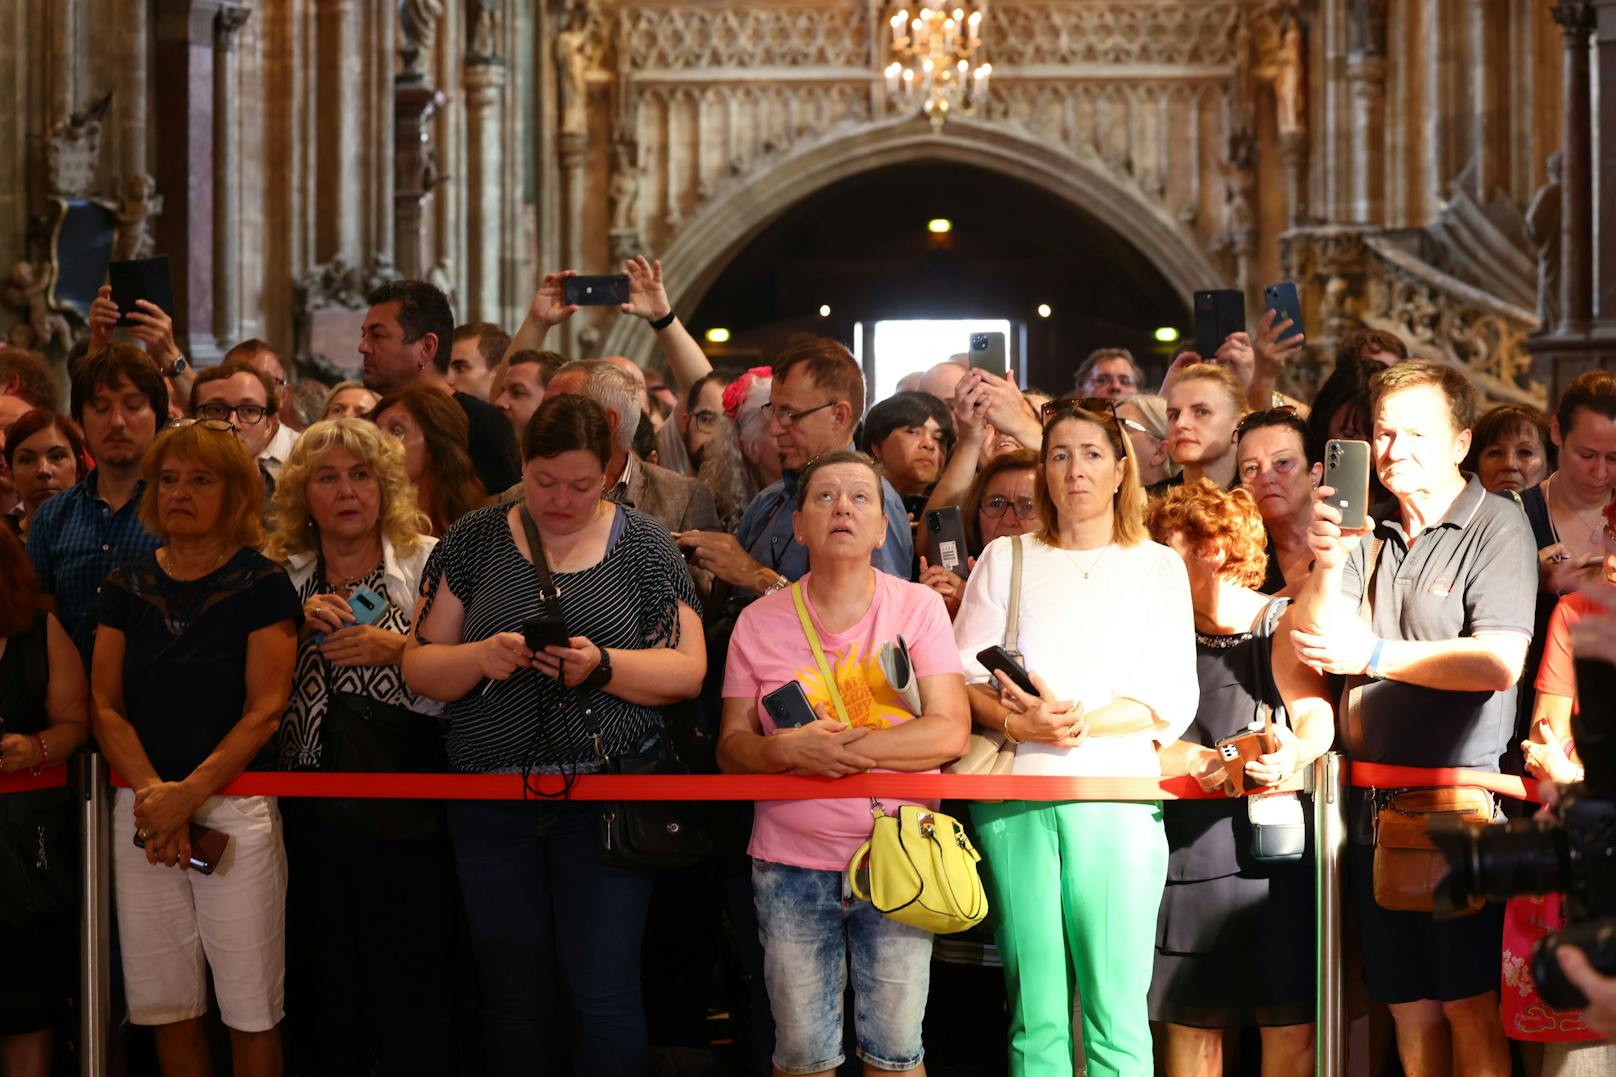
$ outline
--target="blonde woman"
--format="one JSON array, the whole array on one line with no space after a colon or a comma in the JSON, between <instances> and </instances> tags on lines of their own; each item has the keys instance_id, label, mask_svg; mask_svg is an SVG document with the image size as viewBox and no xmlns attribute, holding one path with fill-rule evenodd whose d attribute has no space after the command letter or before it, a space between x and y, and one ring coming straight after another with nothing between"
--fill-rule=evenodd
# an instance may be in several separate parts
<instances>
[{"instance_id":1,"label":"blonde woman","mask_svg":"<svg viewBox=\"0 0 1616 1077\"><path fill-rule=\"evenodd\" d=\"M1146 500L1132 450L1109 400L1091 399L1046 404L1036 494L1037 534L1001 537L986 546L968 582L954 627L976 725L1003 733L1017 745L1013 774L1159 777L1158 745L1176 742L1195 715L1197 687L1190 592L1184 564L1172 550L1149 541L1142 519ZM1011 1007L1010 1073L1068 1077L1072 1072L1073 981L1082 999L1083 1044L1090 1073L1136 1075L1152 1073L1152 1045L1145 1006L1153 965L1156 912L1164 886L1168 851L1160 802L1006 803L974 806ZM1004 644L1015 557L1012 543L1022 546L1018 644L1038 695L990 679L977 653Z\"/></svg>"},{"instance_id":2,"label":"blonde woman","mask_svg":"<svg viewBox=\"0 0 1616 1077\"><path fill-rule=\"evenodd\" d=\"M322 763L322 727L333 696L339 693L417 712L424 726L435 729L441 705L411 693L403 681L401 661L422 571L435 544L406 475L404 446L365 419L345 418L316 422L303 433L284 465L271 508L276 526L267 553L286 563L306 620L299 638L294 692L281 727L277 753L283 770L318 769ZM332 1072L367 1072L374 1051L385 1073L445 1073L454 1070L450 1001L443 992L449 977L447 934L419 927L449 922L454 916L454 885L445 836L382 837L321 812L317 802L288 806L288 850L308 888L295 887L290 899L294 975L307 968L310 988L328 987L318 1006L318 1050Z\"/></svg>"}]
</instances>

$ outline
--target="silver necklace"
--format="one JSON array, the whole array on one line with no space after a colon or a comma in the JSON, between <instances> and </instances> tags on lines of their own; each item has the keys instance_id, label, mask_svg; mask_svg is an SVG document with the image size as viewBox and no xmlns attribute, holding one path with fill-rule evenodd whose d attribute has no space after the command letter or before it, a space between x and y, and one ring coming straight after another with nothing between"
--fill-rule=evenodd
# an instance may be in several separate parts
<instances>
[{"instance_id":1,"label":"silver necklace","mask_svg":"<svg viewBox=\"0 0 1616 1077\"><path fill-rule=\"evenodd\" d=\"M1099 553L1085 570L1077 559L1075 551L1063 549L1077 568L1084 580L1088 580L1093 572L1109 550L1110 545L1101 548Z\"/></svg>"},{"instance_id":2,"label":"silver necklace","mask_svg":"<svg viewBox=\"0 0 1616 1077\"><path fill-rule=\"evenodd\" d=\"M1578 508L1571 504L1556 481L1551 487L1561 505L1572 513L1574 519L1580 524L1589 528L1587 541L1589 545L1597 549L1602 546L1605 526L1602 510L1596 508L1597 522L1590 526L1587 517Z\"/></svg>"}]
</instances>

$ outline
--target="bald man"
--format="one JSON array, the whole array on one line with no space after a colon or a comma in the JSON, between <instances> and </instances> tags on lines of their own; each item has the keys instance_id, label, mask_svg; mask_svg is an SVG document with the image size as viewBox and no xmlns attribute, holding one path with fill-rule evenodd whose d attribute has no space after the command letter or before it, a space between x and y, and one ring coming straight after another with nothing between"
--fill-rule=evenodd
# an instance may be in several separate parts
<instances>
[{"instance_id":1,"label":"bald man","mask_svg":"<svg viewBox=\"0 0 1616 1077\"><path fill-rule=\"evenodd\" d=\"M964 355L957 355L944 362L931 367L921 379L920 391L925 392L946 403L952 400L956 387L969 371L968 358Z\"/></svg>"}]
</instances>

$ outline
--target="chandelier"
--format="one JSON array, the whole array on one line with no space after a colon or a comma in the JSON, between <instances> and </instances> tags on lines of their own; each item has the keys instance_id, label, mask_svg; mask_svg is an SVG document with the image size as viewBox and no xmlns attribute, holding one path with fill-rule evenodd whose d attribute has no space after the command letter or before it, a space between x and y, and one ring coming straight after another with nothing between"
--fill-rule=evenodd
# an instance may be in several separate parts
<instances>
[{"instance_id":1,"label":"chandelier","mask_svg":"<svg viewBox=\"0 0 1616 1077\"><path fill-rule=\"evenodd\" d=\"M992 64L982 62L980 30L984 15L984 6L951 6L944 0L918 0L914 11L902 6L889 18L891 63L884 70L888 97L898 112L924 111L935 127L941 127L950 114L969 116L986 100Z\"/></svg>"}]
</instances>

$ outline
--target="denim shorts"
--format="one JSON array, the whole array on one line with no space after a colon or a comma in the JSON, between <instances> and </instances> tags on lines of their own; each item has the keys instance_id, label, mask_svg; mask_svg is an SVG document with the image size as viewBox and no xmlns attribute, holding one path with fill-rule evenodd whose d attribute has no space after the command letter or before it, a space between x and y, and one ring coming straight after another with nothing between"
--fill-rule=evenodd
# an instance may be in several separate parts
<instances>
[{"instance_id":1,"label":"denim shorts","mask_svg":"<svg viewBox=\"0 0 1616 1077\"><path fill-rule=\"evenodd\" d=\"M933 935L882 916L868 901L853 901L843 872L802 868L754 859L752 871L754 897L764 955L765 981L776 1026L773 1065L784 1074L809 1074L838 1068L844 1060L842 1003L847 980L847 956L851 953L858 1057L873 1069L899 1071L916 1068L923 1059L922 1025L928 991Z\"/></svg>"}]
</instances>

